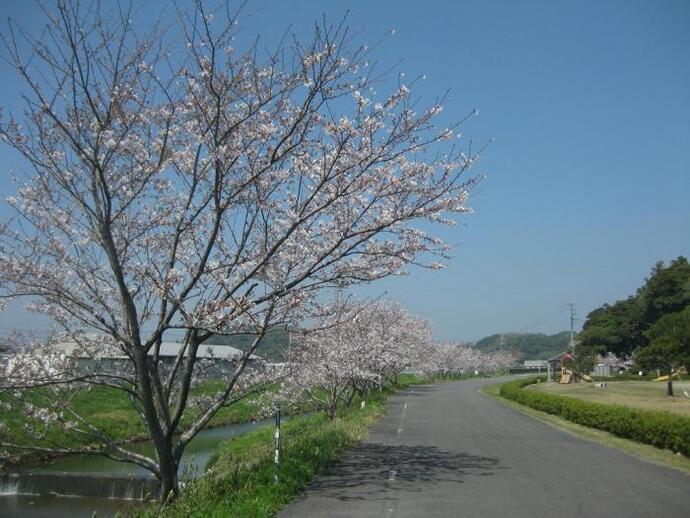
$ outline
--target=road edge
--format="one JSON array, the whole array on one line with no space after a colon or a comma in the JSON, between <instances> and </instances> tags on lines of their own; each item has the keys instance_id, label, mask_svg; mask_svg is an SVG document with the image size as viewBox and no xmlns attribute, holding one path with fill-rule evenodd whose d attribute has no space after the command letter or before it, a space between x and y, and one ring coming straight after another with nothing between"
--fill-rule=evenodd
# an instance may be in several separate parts
<instances>
[{"instance_id":1,"label":"road edge","mask_svg":"<svg viewBox=\"0 0 690 518\"><path fill-rule=\"evenodd\" d=\"M690 459L676 454L668 450L662 450L653 446L622 438L601 430L584 426L567 420L529 407L507 399L500 396L499 391L501 383L486 384L478 389L479 393L535 419L579 438L611 447L631 455L642 461L674 469L690 477Z\"/></svg>"}]
</instances>

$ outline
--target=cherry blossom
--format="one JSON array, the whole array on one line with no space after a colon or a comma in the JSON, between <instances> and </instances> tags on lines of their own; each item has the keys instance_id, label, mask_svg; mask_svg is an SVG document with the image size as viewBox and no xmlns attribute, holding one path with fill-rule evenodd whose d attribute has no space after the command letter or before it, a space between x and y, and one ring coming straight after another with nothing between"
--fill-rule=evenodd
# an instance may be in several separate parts
<instances>
[{"instance_id":1,"label":"cherry blossom","mask_svg":"<svg viewBox=\"0 0 690 518\"><path fill-rule=\"evenodd\" d=\"M303 330L301 338L289 354L285 386L286 390L281 396L303 397L317 409L325 410L330 417L335 418L341 405L348 406L355 395L364 395L390 381L406 369L419 361L419 355L424 354L426 345L432 341L429 323L407 312L398 304L381 301L374 303L355 302L348 300L337 300L321 309L321 315L311 328Z\"/></svg>"},{"instance_id":2,"label":"cherry blossom","mask_svg":"<svg viewBox=\"0 0 690 518\"><path fill-rule=\"evenodd\" d=\"M466 176L478 156L445 141L461 124L434 126L440 108L418 109L409 84L386 87L386 81L364 65L372 59L372 48L352 43L345 23L318 25L311 41L284 45L268 55L254 47L238 49L233 41L240 12L219 9L212 25L202 3L194 3L196 13L180 8L180 34L134 32L130 10L109 15L72 0L61 0L50 9L46 33L34 41L11 22L6 33L7 52L25 86L26 110L21 120L5 113L0 121L0 137L23 157L25 168L15 195L8 200L15 215L0 227L0 298L29 301L29 309L48 317L60 333L47 342L72 341L98 361L105 347L126 359L126 368L108 369L103 361L95 372L79 373L70 361L39 347L10 360L0 388L21 399L35 381L61 393L61 408L43 416L93 440L117 458L145 466L160 479L164 496L178 494L177 465L186 446L219 410L251 391L250 358L266 331L300 322L320 293L403 273L408 265L436 268L447 261L448 246L429 233L433 225L448 225L470 211L466 200L478 177ZM87 386L106 386L127 394L149 432L156 454L150 458L109 443L107 434L69 408L69 393ZM190 391L199 380L203 362L196 359L198 347L215 334L253 333L256 339L216 395L192 401ZM383 347L359 379L362 388L391 375L408 362L407 352L399 351L389 358ZM184 336L175 364L163 369L159 353L165 334L175 331ZM370 90L376 81L381 98Z\"/></svg>"}]
</instances>

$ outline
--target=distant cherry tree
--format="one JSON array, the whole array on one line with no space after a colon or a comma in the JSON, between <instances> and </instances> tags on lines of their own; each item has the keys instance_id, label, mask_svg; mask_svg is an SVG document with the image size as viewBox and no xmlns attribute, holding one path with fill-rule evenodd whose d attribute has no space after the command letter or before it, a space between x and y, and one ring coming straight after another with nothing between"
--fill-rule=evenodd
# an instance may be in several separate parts
<instances>
[{"instance_id":1,"label":"distant cherry tree","mask_svg":"<svg viewBox=\"0 0 690 518\"><path fill-rule=\"evenodd\" d=\"M5 113L0 121L0 138L24 158L17 193L8 200L15 214L0 227L0 287L5 301L26 300L28 309L51 318L57 332L51 339L10 359L0 378L0 390L45 427L56 427L85 437L93 450L147 468L160 480L162 495L174 497L178 491L177 469L185 447L216 413L268 379L257 372L248 375L247 364L266 331L299 321L319 292L400 274L410 264L436 268L444 261L449 247L425 230L433 223L447 225L469 210L466 199L477 178L465 174L478 157L449 142L459 124L438 128L432 123L442 109L441 101L424 108L410 92L414 82L390 81L376 68L372 48L356 43L344 22L318 24L309 43L286 39L271 53L257 42L246 49L234 48L240 14L228 4L210 13L201 2L179 10L178 33L134 30L131 10L106 11L105 4L62 0L46 8L47 28L37 39L10 23L2 36L9 59L24 84L25 111L19 116ZM147 457L123 447L70 404L70 394L101 386L125 394L148 431L156 454ZM213 334L253 333L256 338L217 393L194 398L201 364L197 349ZM77 344L81 355L97 360L115 351L126 360L126 368L99 368L85 373L75 367L74 358L52 345L67 340ZM160 353L165 334L175 330L182 335L180 351L171 366L162 363ZM34 450L67 452L76 450L37 437ZM6 452L23 444L0 431Z\"/></svg>"},{"instance_id":2,"label":"distant cherry tree","mask_svg":"<svg viewBox=\"0 0 690 518\"><path fill-rule=\"evenodd\" d=\"M483 352L469 344L461 343L449 343L447 344L434 344L434 350L427 355L428 363L425 367L425 371L444 375L481 374L491 374L505 371L516 364L518 360L517 354L510 351Z\"/></svg>"},{"instance_id":3,"label":"distant cherry tree","mask_svg":"<svg viewBox=\"0 0 690 518\"><path fill-rule=\"evenodd\" d=\"M364 396L387 383L393 382L398 375L416 362L418 357L432 339L430 324L422 319L406 311L398 304L382 301L371 303L338 300L325 306L323 312L310 329L305 329L294 348L288 352L287 365L288 373L284 376L285 392L292 398L303 399L315 409L324 410L332 420L336 417L340 408L347 407L356 395Z\"/></svg>"}]
</instances>

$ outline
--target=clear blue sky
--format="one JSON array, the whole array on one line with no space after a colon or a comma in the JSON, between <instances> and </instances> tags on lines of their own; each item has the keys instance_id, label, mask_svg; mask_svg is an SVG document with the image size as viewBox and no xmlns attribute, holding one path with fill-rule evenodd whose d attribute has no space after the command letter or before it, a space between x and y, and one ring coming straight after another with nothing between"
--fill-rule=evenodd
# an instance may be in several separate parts
<instances>
[{"instance_id":1,"label":"clear blue sky","mask_svg":"<svg viewBox=\"0 0 690 518\"><path fill-rule=\"evenodd\" d=\"M249 2L258 12L248 27L265 35L269 41L291 24L298 34L305 34L322 13L335 20L350 8L349 26L365 31L364 38L373 42L393 27L397 32L377 54L383 62L403 61L399 68L409 76L426 73L427 79L414 90L430 102L450 86L452 94L443 116L455 118L476 107L481 113L463 132L478 142L495 138L474 171L489 175L472 198L473 214L444 236L455 246L452 266L441 272L416 271L408 277L391 279L372 287L370 293L384 292L435 321L438 338L474 340L495 332L563 330L569 325L566 302L575 301L579 317L605 302L627 297L641 284L654 263L690 253L690 3L684 0L634 1L399 1L329 1ZM37 8L31 2L5 1L0 7L2 18L11 16L32 30L40 28ZM5 63L0 63L0 105L18 110L19 85ZM7 171L19 162L5 147L0 149L1 195L9 192ZM6 329L17 315L0 316L0 330ZM153 16L168 2L148 2Z\"/></svg>"}]
</instances>

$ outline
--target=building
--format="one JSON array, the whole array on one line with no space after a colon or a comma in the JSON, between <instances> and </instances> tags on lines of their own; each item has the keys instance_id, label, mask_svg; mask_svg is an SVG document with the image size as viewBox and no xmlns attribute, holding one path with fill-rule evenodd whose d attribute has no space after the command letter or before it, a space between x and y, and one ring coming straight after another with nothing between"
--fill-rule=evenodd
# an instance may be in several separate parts
<instances>
[{"instance_id":1,"label":"building","mask_svg":"<svg viewBox=\"0 0 690 518\"><path fill-rule=\"evenodd\" d=\"M554 356L546 360L547 364L548 372L548 379L552 381L554 373L561 373L565 362L573 359L572 354L567 351L565 351Z\"/></svg>"},{"instance_id":2,"label":"building","mask_svg":"<svg viewBox=\"0 0 690 518\"><path fill-rule=\"evenodd\" d=\"M600 363L595 365L592 374L597 377L608 377L612 376L612 370L612 366L608 364Z\"/></svg>"},{"instance_id":3,"label":"building","mask_svg":"<svg viewBox=\"0 0 690 518\"><path fill-rule=\"evenodd\" d=\"M546 360L525 360L523 365L525 369L534 370L538 370L540 373L542 369L546 370L548 366Z\"/></svg>"},{"instance_id":4,"label":"building","mask_svg":"<svg viewBox=\"0 0 690 518\"><path fill-rule=\"evenodd\" d=\"M54 345L51 349L65 354L74 358L78 370L86 372L111 371L126 368L132 364L120 349L113 348L109 351L99 351L97 355L90 351L88 347L75 342L61 342ZM201 344L198 348L196 357L200 375L208 377L219 377L231 374L244 354L242 350L227 345ZM182 344L178 342L162 342L159 353L159 360L162 365L172 367L180 351ZM249 359L250 364L261 359L256 355L251 355ZM189 355L186 350L185 356Z\"/></svg>"}]
</instances>

